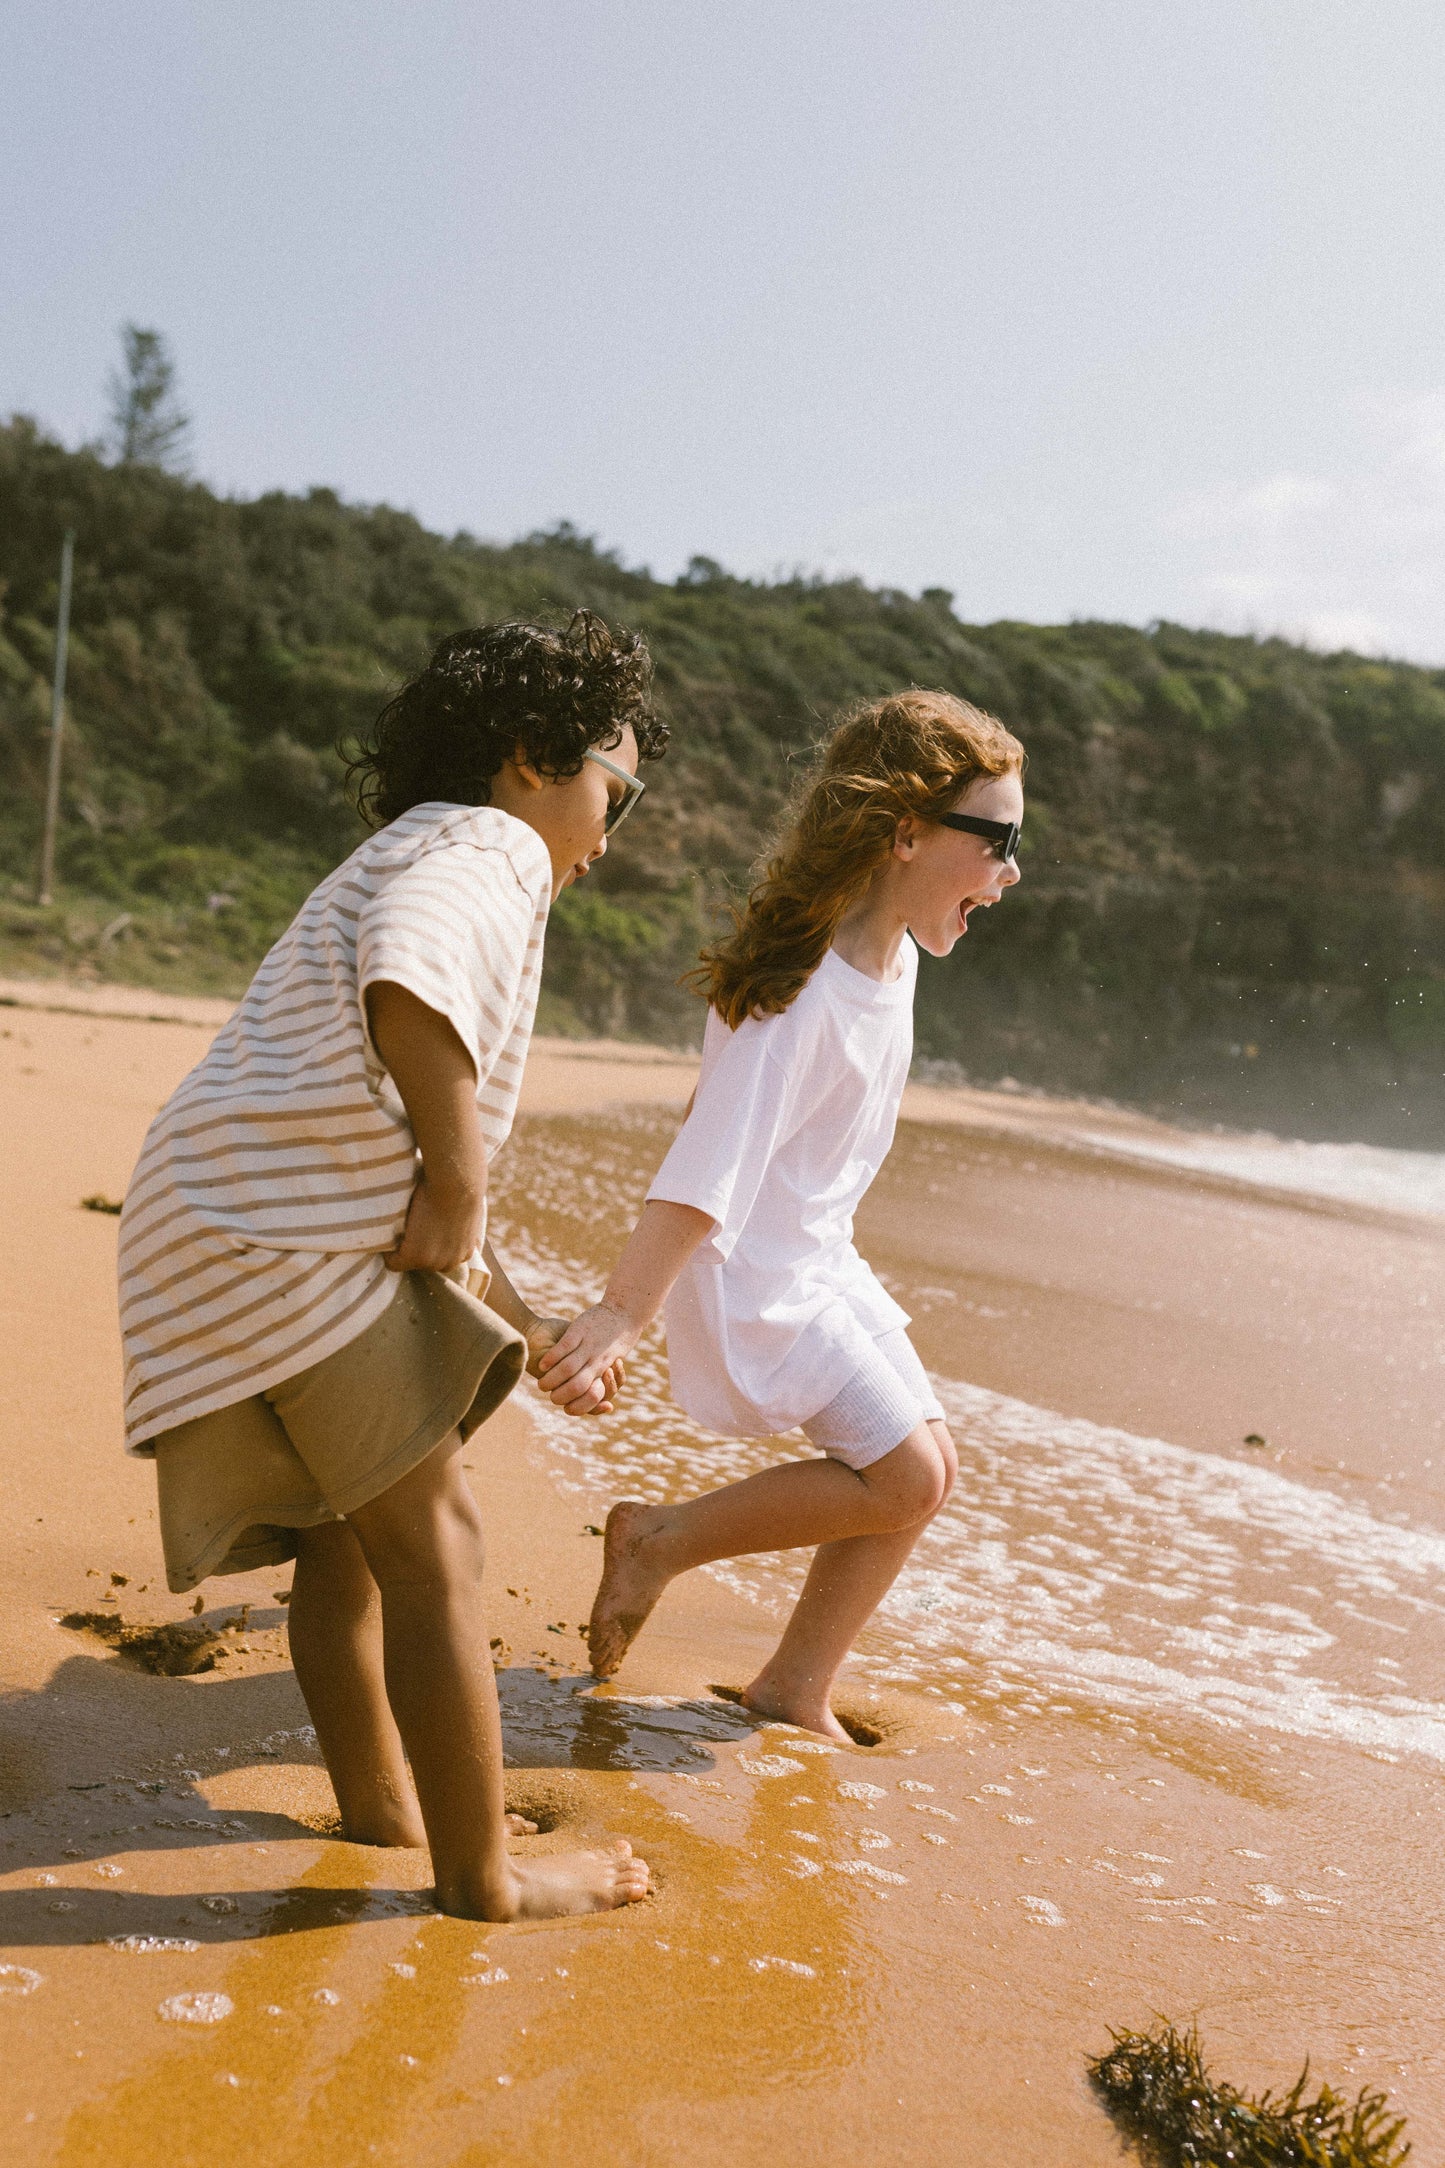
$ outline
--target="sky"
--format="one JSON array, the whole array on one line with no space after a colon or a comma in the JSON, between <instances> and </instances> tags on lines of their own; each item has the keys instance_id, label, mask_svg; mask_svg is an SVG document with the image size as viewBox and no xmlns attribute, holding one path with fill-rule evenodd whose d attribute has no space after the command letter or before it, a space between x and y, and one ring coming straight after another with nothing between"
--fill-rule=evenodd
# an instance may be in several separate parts
<instances>
[{"instance_id":1,"label":"sky","mask_svg":"<svg viewBox=\"0 0 1445 2168\"><path fill-rule=\"evenodd\" d=\"M963 618L1176 620L1445 663L1445 10L1434 0L615 0L9 0L0 22L0 412L28 412L70 444L98 436L122 321L160 328L176 355L200 477L229 493L327 484L353 500L404 505L433 527L502 540L565 520L666 578L699 554L754 578L805 570L903 588L948 587Z\"/></svg>"}]
</instances>

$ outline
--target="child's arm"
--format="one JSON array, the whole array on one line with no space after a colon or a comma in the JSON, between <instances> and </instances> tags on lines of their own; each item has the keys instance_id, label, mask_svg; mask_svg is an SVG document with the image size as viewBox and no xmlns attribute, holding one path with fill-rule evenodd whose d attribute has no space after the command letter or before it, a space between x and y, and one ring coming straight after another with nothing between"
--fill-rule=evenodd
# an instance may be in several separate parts
<instances>
[{"instance_id":1,"label":"child's arm","mask_svg":"<svg viewBox=\"0 0 1445 2168\"><path fill-rule=\"evenodd\" d=\"M411 1200L400 1244L384 1259L388 1269L451 1271L472 1257L484 1221L488 1166L476 1108L476 1073L462 1041L450 1022L397 982L378 980L368 988L365 997L372 1040L402 1099L423 1163ZM488 1246L485 1252L494 1275L490 1304L528 1340L530 1370L562 1331L561 1320L541 1320L519 1296ZM573 1413L608 1413L622 1378L605 1366L599 1387L574 1394Z\"/></svg>"},{"instance_id":2,"label":"child's arm","mask_svg":"<svg viewBox=\"0 0 1445 2168\"><path fill-rule=\"evenodd\" d=\"M475 1069L460 1037L447 1019L398 983L380 979L367 988L365 998L372 1041L402 1100L423 1162L399 1244L386 1258L387 1269L451 1271L472 1255L484 1220L487 1177L486 1155L477 1113Z\"/></svg>"},{"instance_id":3,"label":"child's arm","mask_svg":"<svg viewBox=\"0 0 1445 2168\"><path fill-rule=\"evenodd\" d=\"M646 1325L652 1320L691 1255L716 1224L709 1215L686 1204L649 1200L616 1265L600 1303L574 1320L552 1350L542 1356L538 1372L543 1389L566 1410L595 1391L596 1381L629 1353Z\"/></svg>"},{"instance_id":4,"label":"child's arm","mask_svg":"<svg viewBox=\"0 0 1445 2168\"><path fill-rule=\"evenodd\" d=\"M539 1316L514 1286L488 1238L483 1244L483 1253L491 1278L485 1296L486 1304L527 1339L529 1350L528 1370L535 1376L537 1355L553 1344L564 1328L564 1320ZM541 1328L537 1347L533 1345L533 1331Z\"/></svg>"}]
</instances>

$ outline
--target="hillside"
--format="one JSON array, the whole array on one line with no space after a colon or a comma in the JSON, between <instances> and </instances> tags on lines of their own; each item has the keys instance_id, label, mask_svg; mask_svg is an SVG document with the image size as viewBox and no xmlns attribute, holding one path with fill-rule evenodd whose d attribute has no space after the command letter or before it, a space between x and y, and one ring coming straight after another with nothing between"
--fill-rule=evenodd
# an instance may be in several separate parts
<instances>
[{"instance_id":1,"label":"hillside","mask_svg":"<svg viewBox=\"0 0 1445 2168\"><path fill-rule=\"evenodd\" d=\"M676 584L656 581L566 528L504 546L431 534L405 513L347 505L328 490L235 502L157 471L65 450L19 418L0 430L0 742L11 784L0 810L0 968L235 991L312 882L358 840L336 751L444 630L498 616L566 613L582 603L647 633L674 739L645 802L591 881L560 899L549 936L544 1021L553 1028L696 1040L698 1007L674 985L727 896L742 886L799 756L839 704L904 682L945 686L1001 714L1031 751L1023 885L942 964L924 963L918 1021L920 1055L959 1064L970 1076L1131 1100L1191 1116L1438 1148L1445 1139L1445 672L1170 626L968 624L942 589L915 598L846 581L746 582L699 558ZM60 896L46 913L30 903L40 822L60 535L78 530Z\"/></svg>"}]
</instances>

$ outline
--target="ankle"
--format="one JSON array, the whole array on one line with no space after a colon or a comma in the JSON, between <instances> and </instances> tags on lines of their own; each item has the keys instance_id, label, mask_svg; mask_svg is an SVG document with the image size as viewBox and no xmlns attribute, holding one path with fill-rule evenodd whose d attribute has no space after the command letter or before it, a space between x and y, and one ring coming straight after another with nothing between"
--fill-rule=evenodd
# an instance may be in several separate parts
<instances>
[{"instance_id":1,"label":"ankle","mask_svg":"<svg viewBox=\"0 0 1445 2168\"><path fill-rule=\"evenodd\" d=\"M500 1924L514 1921L521 1913L522 1881L508 1862L501 1871L482 1874L470 1870L454 1873L436 1872L435 1893L438 1909L445 1915Z\"/></svg>"},{"instance_id":2,"label":"ankle","mask_svg":"<svg viewBox=\"0 0 1445 2168\"><path fill-rule=\"evenodd\" d=\"M668 1542L675 1510L666 1506L648 1505L636 1500L623 1500L608 1517L607 1571L640 1572L650 1578L660 1573L666 1579L672 1578L678 1569L667 1556Z\"/></svg>"},{"instance_id":3,"label":"ankle","mask_svg":"<svg viewBox=\"0 0 1445 2168\"><path fill-rule=\"evenodd\" d=\"M766 1667L743 1690L743 1701L760 1713L805 1712L824 1717L831 1716L831 1695L833 1679L821 1683L810 1677L801 1678Z\"/></svg>"},{"instance_id":4,"label":"ankle","mask_svg":"<svg viewBox=\"0 0 1445 2168\"><path fill-rule=\"evenodd\" d=\"M395 1813L342 1816L342 1840L354 1844L384 1848L425 1848L427 1840L419 1818L409 1818Z\"/></svg>"}]
</instances>

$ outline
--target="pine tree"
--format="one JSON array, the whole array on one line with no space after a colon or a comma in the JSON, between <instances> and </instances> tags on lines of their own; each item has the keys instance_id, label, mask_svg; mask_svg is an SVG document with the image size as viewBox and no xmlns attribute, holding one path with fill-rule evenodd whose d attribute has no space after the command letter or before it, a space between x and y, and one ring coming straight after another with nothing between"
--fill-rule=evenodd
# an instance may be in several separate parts
<instances>
[{"instance_id":1,"label":"pine tree","mask_svg":"<svg viewBox=\"0 0 1445 2168\"><path fill-rule=\"evenodd\" d=\"M111 370L106 384L110 406L109 448L119 463L154 466L179 475L188 472L191 418L177 402L175 368L162 333L129 322L122 327L123 367Z\"/></svg>"}]
</instances>

